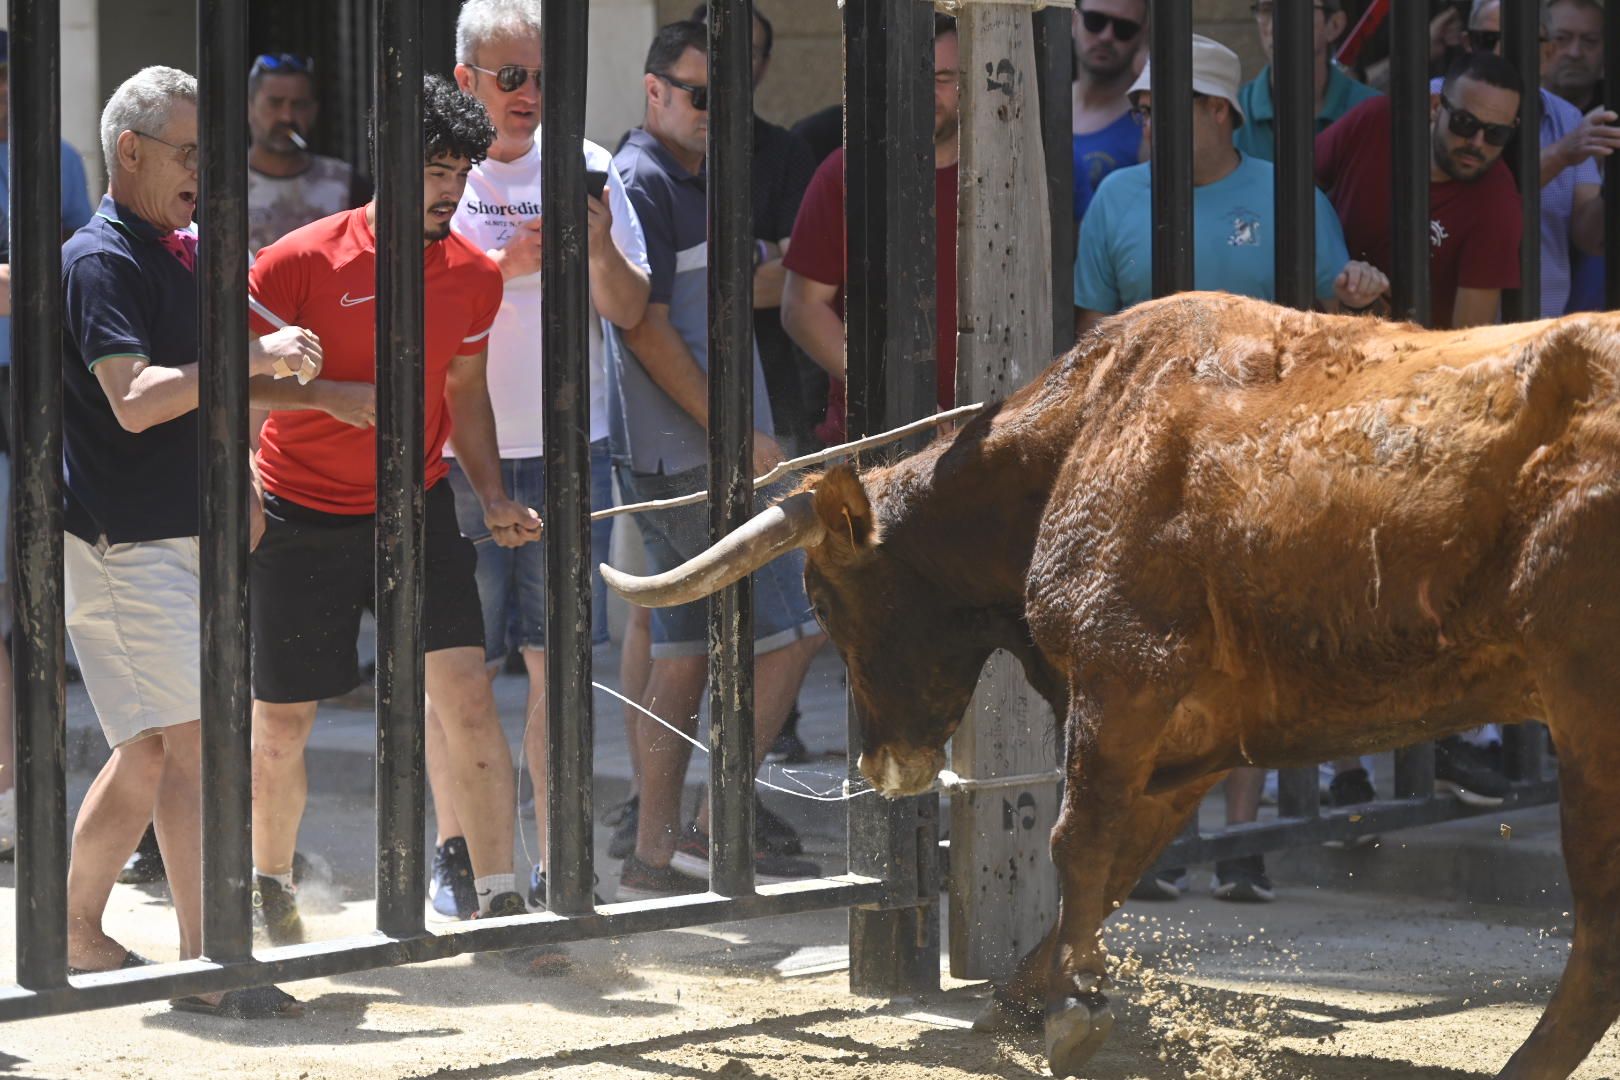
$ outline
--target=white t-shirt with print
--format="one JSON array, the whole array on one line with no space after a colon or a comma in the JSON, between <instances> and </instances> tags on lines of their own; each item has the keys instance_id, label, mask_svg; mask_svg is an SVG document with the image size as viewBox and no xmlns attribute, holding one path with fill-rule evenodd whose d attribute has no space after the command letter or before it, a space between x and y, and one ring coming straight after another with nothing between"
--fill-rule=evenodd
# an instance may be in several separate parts
<instances>
[{"instance_id":1,"label":"white t-shirt with print","mask_svg":"<svg viewBox=\"0 0 1620 1080\"><path fill-rule=\"evenodd\" d=\"M488 380L502 458L543 457L543 413L541 273L506 280L504 299L490 336ZM474 167L451 228L485 251L504 247L521 224L541 215L541 158L538 133L530 151L512 163L487 159ZM644 234L607 150L586 140L581 168L608 172L607 196L614 242L631 264L650 274ZM608 437L603 320L598 315L589 321L590 440L594 442Z\"/></svg>"}]
</instances>

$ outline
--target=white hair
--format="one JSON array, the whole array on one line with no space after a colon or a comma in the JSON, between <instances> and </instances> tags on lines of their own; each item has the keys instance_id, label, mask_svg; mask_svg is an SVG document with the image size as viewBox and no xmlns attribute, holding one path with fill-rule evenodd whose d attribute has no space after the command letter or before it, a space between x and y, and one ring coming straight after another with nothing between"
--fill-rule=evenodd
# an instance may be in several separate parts
<instances>
[{"instance_id":1,"label":"white hair","mask_svg":"<svg viewBox=\"0 0 1620 1080\"><path fill-rule=\"evenodd\" d=\"M540 0L466 0L457 18L455 47L458 63L473 64L481 47L493 41L533 36L539 38L542 31Z\"/></svg>"},{"instance_id":2,"label":"white hair","mask_svg":"<svg viewBox=\"0 0 1620 1080\"><path fill-rule=\"evenodd\" d=\"M1500 0L1473 0L1468 22L1470 26L1477 20L1484 10L1492 6L1500 3Z\"/></svg>"},{"instance_id":3,"label":"white hair","mask_svg":"<svg viewBox=\"0 0 1620 1080\"><path fill-rule=\"evenodd\" d=\"M197 79L181 70L162 66L152 66L143 69L123 82L111 95L101 115L100 130L102 149L109 178L117 175L117 141L123 130L136 131L155 136L166 127L176 103L197 104Z\"/></svg>"}]
</instances>

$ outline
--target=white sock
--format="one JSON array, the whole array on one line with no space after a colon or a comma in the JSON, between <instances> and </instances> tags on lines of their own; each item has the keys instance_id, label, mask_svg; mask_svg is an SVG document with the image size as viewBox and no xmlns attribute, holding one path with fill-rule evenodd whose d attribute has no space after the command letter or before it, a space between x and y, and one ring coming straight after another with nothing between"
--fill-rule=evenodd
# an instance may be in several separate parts
<instances>
[{"instance_id":1,"label":"white sock","mask_svg":"<svg viewBox=\"0 0 1620 1080\"><path fill-rule=\"evenodd\" d=\"M474 878L474 884L479 903L479 914L488 914L492 900L501 894L516 891L515 874L507 873Z\"/></svg>"},{"instance_id":2,"label":"white sock","mask_svg":"<svg viewBox=\"0 0 1620 1080\"><path fill-rule=\"evenodd\" d=\"M255 867L253 872L257 878L265 878L276 882L286 891L291 892L294 887L292 870L279 874L267 873Z\"/></svg>"}]
</instances>

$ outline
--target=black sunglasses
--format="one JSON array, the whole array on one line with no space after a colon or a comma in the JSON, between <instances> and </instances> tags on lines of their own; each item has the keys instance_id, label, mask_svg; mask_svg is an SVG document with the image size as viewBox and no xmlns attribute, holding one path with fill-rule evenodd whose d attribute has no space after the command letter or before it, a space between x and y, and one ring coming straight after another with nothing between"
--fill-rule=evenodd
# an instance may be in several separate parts
<instances>
[{"instance_id":1,"label":"black sunglasses","mask_svg":"<svg viewBox=\"0 0 1620 1080\"><path fill-rule=\"evenodd\" d=\"M315 65L312 57L298 55L287 53L263 54L256 57L252 66L254 73L276 73L313 74Z\"/></svg>"},{"instance_id":2,"label":"black sunglasses","mask_svg":"<svg viewBox=\"0 0 1620 1080\"><path fill-rule=\"evenodd\" d=\"M538 91L542 86L542 68L532 69L513 64L505 65L496 71L468 64L468 67L475 71L493 76L499 89L508 93L516 91L523 87L531 75Z\"/></svg>"},{"instance_id":3,"label":"black sunglasses","mask_svg":"<svg viewBox=\"0 0 1620 1080\"><path fill-rule=\"evenodd\" d=\"M696 110L701 112L707 110L709 88L705 86L698 86L679 81L665 74L654 72L653 74L671 86L685 91L690 95L692 107Z\"/></svg>"},{"instance_id":4,"label":"black sunglasses","mask_svg":"<svg viewBox=\"0 0 1620 1080\"><path fill-rule=\"evenodd\" d=\"M1512 139L1518 128L1517 120L1511 124L1500 124L1484 122L1470 112L1460 109L1442 95L1441 102L1448 114L1448 127L1452 134L1464 139L1470 139L1477 133L1483 132L1484 141L1489 145L1496 147L1504 146Z\"/></svg>"},{"instance_id":5,"label":"black sunglasses","mask_svg":"<svg viewBox=\"0 0 1620 1080\"><path fill-rule=\"evenodd\" d=\"M1080 10L1083 27L1091 34L1099 34L1112 24L1114 38L1121 42L1127 42L1135 38L1143 28L1141 23L1108 15L1103 12Z\"/></svg>"}]
</instances>

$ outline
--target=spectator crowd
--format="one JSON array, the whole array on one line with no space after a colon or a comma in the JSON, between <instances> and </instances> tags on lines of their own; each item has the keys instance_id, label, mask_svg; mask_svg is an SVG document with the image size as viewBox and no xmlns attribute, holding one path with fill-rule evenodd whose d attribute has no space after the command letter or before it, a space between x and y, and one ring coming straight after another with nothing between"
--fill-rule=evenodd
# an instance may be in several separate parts
<instances>
[{"instance_id":1,"label":"spectator crowd","mask_svg":"<svg viewBox=\"0 0 1620 1080\"><path fill-rule=\"evenodd\" d=\"M77 814L68 887L71 968L82 973L147 964L101 930L113 881L169 879L184 958L201 950L197 241L197 81L174 68L151 67L127 79L106 102L99 133L110 188L92 212L77 152L62 145L66 620L82 676L112 752ZM515 758L500 725L491 681L513 654L528 685L523 741L539 833L546 834L546 553L537 510L545 504L541 191L542 35L538 0L465 0L456 25L454 81L430 76L424 91L425 503L422 633L426 653L427 761L437 832L428 898L445 920L503 916L545 907L544 858L521 879L513 862ZM373 582L376 208L364 170L309 150L319 117L314 59L285 53L260 55L247 74L253 472L253 907L272 943L301 943L299 826L308 792L303 756L319 704L363 682L357 643ZM657 31L643 66L644 120L613 150L585 141L591 504L663 500L706 487L708 408L707 31L705 7ZM1542 315L1602 306L1603 162L1620 143L1617 115L1601 104L1602 6L1599 0L1550 0L1542 5L1541 72L1519 73L1501 56L1500 0L1479 0L1435 15L1431 104L1431 301L1435 325L1462 328L1501 320L1502 291L1519 287L1520 192L1502 154L1520 136L1521 96L1540 85ZM834 111L812 114L792 131L754 118L754 472L844 438L845 173ZM1079 334L1152 295L1151 133L1154 99L1148 0L1077 0L1074 14L1075 322ZM1385 313L1392 267L1390 99L1335 60L1351 21L1344 0L1314 2L1316 302L1324 312ZM1269 64L1247 82L1231 49L1195 36L1192 79L1195 284L1274 300L1275 83ZM707 802L681 820L688 745L632 706L623 715L636 778L612 840L621 900L706 891L710 852ZM802 553L791 553L753 575L757 762L801 757L796 700L823 637L804 598ZM628 699L692 734L708 677L707 604L631 613L621 652L620 683ZM933 35L938 407L955 405L959 50L954 20L936 16ZM1437 745L1437 784L1481 806L1507 795L1497 730L1480 730ZM671 570L707 546L704 507L657 508L637 518L649 573ZM791 826L757 804L759 881L819 876ZM269 986L176 1000L177 1008L242 1018L296 1015L298 1002ZM1267 901L1274 893L1258 856L1217 865L1216 896ZM8 663L0 653L0 847L13 832ZM1375 797L1368 763L1351 757L1324 774L1329 801L1349 806ZM1265 773L1244 768L1226 781L1228 821L1253 821L1266 794ZM756 12L751 43L755 86L770 77L774 28ZM1155 871L1134 895L1172 899L1186 886L1183 872ZM1261 50L1271 58L1275 3L1251 4ZM0 326L0 399L9 386L9 327ZM608 560L608 531L592 529L592 565ZM592 628L606 637L605 598L597 584ZM0 265L0 320L9 313L9 266ZM559 947L536 957L536 968L567 967ZM10 178L0 107L0 187Z\"/></svg>"}]
</instances>

